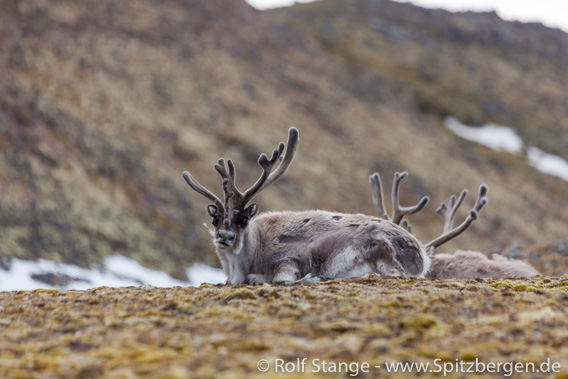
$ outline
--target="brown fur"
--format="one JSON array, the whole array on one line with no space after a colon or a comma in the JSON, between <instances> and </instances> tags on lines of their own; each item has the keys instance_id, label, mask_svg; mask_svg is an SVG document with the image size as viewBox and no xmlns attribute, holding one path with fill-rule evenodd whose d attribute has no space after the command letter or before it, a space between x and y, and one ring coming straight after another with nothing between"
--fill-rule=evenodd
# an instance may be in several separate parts
<instances>
[{"instance_id":1,"label":"brown fur","mask_svg":"<svg viewBox=\"0 0 568 379\"><path fill-rule=\"evenodd\" d=\"M478 278L498 278L521 277L532 277L540 274L538 271L528 263L519 260L511 259L501 256L495 255L490 259L481 253L472 251L457 251L452 254L438 254L433 257L429 273L428 272L427 277L434 278L475 279Z\"/></svg>"},{"instance_id":2,"label":"brown fur","mask_svg":"<svg viewBox=\"0 0 568 379\"><path fill-rule=\"evenodd\" d=\"M358 214L346 214L318 211L266 213L255 218L259 208L258 204L250 203L253 198L284 175L294 158L299 140L299 131L292 126L289 130L287 146L281 142L269 157L262 153L257 161L263 170L259 179L247 191L240 191L235 184L236 170L232 160L219 159L214 167L223 180L224 201L203 186L188 172L184 171L182 175L190 187L213 202L206 209L212 218L214 245L230 284L270 282L281 283L320 278L339 278L364 276L372 272L389 275L423 277L428 270L430 261L426 251L411 233L392 222L375 217Z\"/></svg>"},{"instance_id":3,"label":"brown fur","mask_svg":"<svg viewBox=\"0 0 568 379\"><path fill-rule=\"evenodd\" d=\"M265 213L250 221L247 228L238 233L243 242L227 247L216 245L218 255L230 283L289 282L298 280L308 276L322 278L330 278L362 276L372 272L390 275L407 276L424 276L429 266L429 259L414 236L397 225L379 218L360 214L344 214L321 211L306 211L304 212L281 212Z\"/></svg>"}]
</instances>

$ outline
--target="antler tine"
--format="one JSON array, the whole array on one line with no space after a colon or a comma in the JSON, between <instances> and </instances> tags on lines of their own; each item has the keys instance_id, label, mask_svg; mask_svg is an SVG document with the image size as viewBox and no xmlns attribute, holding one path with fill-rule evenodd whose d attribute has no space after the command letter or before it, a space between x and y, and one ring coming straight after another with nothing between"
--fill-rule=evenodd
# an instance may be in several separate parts
<instances>
[{"instance_id":1,"label":"antler tine","mask_svg":"<svg viewBox=\"0 0 568 379\"><path fill-rule=\"evenodd\" d=\"M480 187L478 195L474 209L478 214L487 203L488 199L487 198L488 189L487 185L483 184Z\"/></svg>"},{"instance_id":2,"label":"antler tine","mask_svg":"<svg viewBox=\"0 0 568 379\"><path fill-rule=\"evenodd\" d=\"M373 194L372 199L376 210L380 217L386 220L391 220L386 210L384 203L384 198L382 186L380 176L378 172L376 172L370 176L369 179Z\"/></svg>"},{"instance_id":3,"label":"antler tine","mask_svg":"<svg viewBox=\"0 0 568 379\"><path fill-rule=\"evenodd\" d=\"M263 168L263 172L261 176L253 186L243 193L242 198L240 201L244 207L250 200L276 181L285 174L293 160L299 143L299 132L294 126L289 129L288 141L285 147L284 143L279 144L278 149L274 150L271 158L269 159L265 154L261 154L258 160L259 165ZM283 157L282 154L286 146L286 150L286 151ZM275 165L279 163L277 167Z\"/></svg>"},{"instance_id":4,"label":"antler tine","mask_svg":"<svg viewBox=\"0 0 568 379\"><path fill-rule=\"evenodd\" d=\"M227 170L224 159L220 158L214 166L216 170L220 175L222 179L223 187L225 194L225 198L229 194L235 192L234 177L234 168L232 168L232 163L230 159L228 160L229 166L229 173Z\"/></svg>"},{"instance_id":5,"label":"antler tine","mask_svg":"<svg viewBox=\"0 0 568 379\"><path fill-rule=\"evenodd\" d=\"M286 151L279 165L274 172L272 172L266 181L259 190L258 192L260 192L269 186L283 176L288 169L293 160L296 153L299 141L299 131L294 127L289 128L289 134L286 146ZM283 151L283 144L281 143L279 147L279 151Z\"/></svg>"},{"instance_id":6,"label":"antler tine","mask_svg":"<svg viewBox=\"0 0 568 379\"><path fill-rule=\"evenodd\" d=\"M262 167L263 171L260 177L255 184L244 193L243 196L250 199L257 193L265 183L269 176L272 172L276 163L281 161L283 150L284 152L284 143L281 142L278 147L279 148L274 150L271 158L269 159L263 152L260 156L257 162Z\"/></svg>"},{"instance_id":7,"label":"antler tine","mask_svg":"<svg viewBox=\"0 0 568 379\"><path fill-rule=\"evenodd\" d=\"M463 202L468 193L466 189L463 189L458 199L454 194L450 198L449 207L443 202L436 212L443 216L445 221L444 226L443 233L449 232L453 227L453 225L457 211Z\"/></svg>"},{"instance_id":8,"label":"antler tine","mask_svg":"<svg viewBox=\"0 0 568 379\"><path fill-rule=\"evenodd\" d=\"M400 182L409 174L406 172L401 172L403 173L395 172L394 179L391 198L392 198L393 209L392 222L399 225L404 216L407 215L416 213L422 210L426 206L429 201L429 196L424 196L415 206L405 207L401 206L399 200L399 196Z\"/></svg>"},{"instance_id":9,"label":"antler tine","mask_svg":"<svg viewBox=\"0 0 568 379\"><path fill-rule=\"evenodd\" d=\"M182 175L183 177L192 189L204 196L215 203L219 207L223 208L223 204L219 198L209 190L196 181L194 177L187 171L183 171Z\"/></svg>"},{"instance_id":10,"label":"antler tine","mask_svg":"<svg viewBox=\"0 0 568 379\"><path fill-rule=\"evenodd\" d=\"M410 223L406 220L402 220L401 226L410 233L412 234L412 228Z\"/></svg>"},{"instance_id":11,"label":"antler tine","mask_svg":"<svg viewBox=\"0 0 568 379\"><path fill-rule=\"evenodd\" d=\"M223 158L220 158L217 163L213 166L223 179L229 179L229 173L228 173L226 168L225 161Z\"/></svg>"},{"instance_id":12,"label":"antler tine","mask_svg":"<svg viewBox=\"0 0 568 379\"><path fill-rule=\"evenodd\" d=\"M488 187L483 184L480 187L477 199L475 205L470 211L466 219L457 227L446 232L446 225L443 234L425 245L426 249L431 247L436 248L449 241L465 231L478 217L481 210L487 203L487 199ZM455 213L452 217L452 224L453 222L453 218L457 209L461 203L458 198L458 202L454 206L455 210L449 210L450 213ZM464 191L460 194L461 201L463 201ZM441 209L445 204L439 208ZM447 212L447 209L443 212Z\"/></svg>"},{"instance_id":13,"label":"antler tine","mask_svg":"<svg viewBox=\"0 0 568 379\"><path fill-rule=\"evenodd\" d=\"M215 166L216 171L219 173L223 180L222 181L223 188L225 201L225 209L229 209L232 208L230 202L238 199L241 194L236 187L235 182L235 168L233 163L231 159L227 159L228 172L225 163L225 161L222 157Z\"/></svg>"}]
</instances>

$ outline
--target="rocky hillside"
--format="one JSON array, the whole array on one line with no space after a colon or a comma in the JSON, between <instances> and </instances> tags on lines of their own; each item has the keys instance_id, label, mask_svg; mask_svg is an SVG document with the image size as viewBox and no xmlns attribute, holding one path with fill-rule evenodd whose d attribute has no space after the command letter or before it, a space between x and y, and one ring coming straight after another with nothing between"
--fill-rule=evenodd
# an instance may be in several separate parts
<instances>
[{"instance_id":1,"label":"rocky hillside","mask_svg":"<svg viewBox=\"0 0 568 379\"><path fill-rule=\"evenodd\" d=\"M565 66L568 59L568 36L558 30L501 21L495 14L454 14L386 1L330 0L261 13L240 0L137 2L3 1L0 23L0 265L9 266L10 257L43 258L89 266L114 253L129 256L152 268L163 269L183 280L189 263L200 260L216 263L205 227L207 201L189 189L180 174L186 168L207 186L220 191L220 183L212 165L221 155L235 159L239 184L252 184L260 172L255 162L259 153L273 150L291 124L300 128L301 140L298 154L287 176L258 199L263 210L319 208L347 212L374 213L367 176L378 169L387 179L397 170L409 170L410 176L403 185L402 202L411 203L428 193L434 202L411 220L419 238L429 240L441 232L442 220L434 211L438 204L465 187L473 193L482 181L490 186L490 202L473 229L444 249L463 248L485 251L517 244L549 244L568 235L567 183L527 167L522 157L496 152L460 139L443 128L442 118L449 115L471 124L494 122L512 126L530 143L568 159L568 97Z\"/></svg>"},{"instance_id":2,"label":"rocky hillside","mask_svg":"<svg viewBox=\"0 0 568 379\"><path fill-rule=\"evenodd\" d=\"M314 40L336 60L340 61L355 75L362 94L372 102L387 98L419 110L423 116L431 116L436 119L453 116L468 124L479 125L491 122L514 127L522 137L532 144L568 159L568 119L566 106L568 94L565 84L568 79L568 74L564 68L568 63L568 36L559 29L551 29L539 24L527 24L503 21L496 13L452 13L447 11L427 9L386 0L327 0L273 11L280 19L297 28Z\"/></svg>"}]
</instances>

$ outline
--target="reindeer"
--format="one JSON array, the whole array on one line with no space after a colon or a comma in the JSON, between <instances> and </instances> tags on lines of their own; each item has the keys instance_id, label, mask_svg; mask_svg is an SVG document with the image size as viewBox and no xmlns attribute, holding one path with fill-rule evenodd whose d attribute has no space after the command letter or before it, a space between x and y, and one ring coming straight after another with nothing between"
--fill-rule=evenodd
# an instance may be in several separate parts
<instances>
[{"instance_id":1,"label":"reindeer","mask_svg":"<svg viewBox=\"0 0 568 379\"><path fill-rule=\"evenodd\" d=\"M444 227L442 235L422 246L431 257L431 265L426 277L435 278L445 278L464 279L487 278L530 277L540 274L529 264L522 261L511 259L498 255L493 255L491 260L480 252L470 251L457 251L453 254L440 254L434 255L434 250L467 230L478 217L481 210L487 202L488 187L481 184L476 202L465 220L457 227L453 228L454 221L458 210L467 195L467 190L463 189L458 198L454 194L450 198L449 205L442 203L436 212L444 217ZM412 232L411 225L405 220L395 214L390 218L385 210L381 180L377 172L369 177L373 195L373 203L379 215L384 219L399 224L408 231ZM394 176L392 192L393 209L400 208L399 199L400 182L407 176L407 172L400 173L396 172ZM406 214L416 213L424 208L430 199L426 196L421 199L418 207Z\"/></svg>"},{"instance_id":2,"label":"reindeer","mask_svg":"<svg viewBox=\"0 0 568 379\"><path fill-rule=\"evenodd\" d=\"M221 177L224 196L223 201L212 192L203 186L187 171L183 171L183 177L192 189L213 202L206 208L212 220L211 232L216 250L229 284L256 284L264 282L280 284L301 281L316 281L322 278L339 278L358 277L373 273L395 276L425 277L430 265L430 259L422 245L409 231L388 220L361 214L345 214L316 210L296 212L268 212L258 215L260 205L251 203L252 199L283 176L293 161L299 141L299 131L292 126L289 131L287 144L281 143L269 159L264 153L259 156L258 163L262 169L260 177L250 188L242 193L235 185L235 166L231 160L220 159L214 167ZM419 206L398 209L397 218L419 210Z\"/></svg>"},{"instance_id":3,"label":"reindeer","mask_svg":"<svg viewBox=\"0 0 568 379\"><path fill-rule=\"evenodd\" d=\"M452 254L441 253L436 255L432 259L432 264L427 277L434 278L444 278L465 279L488 278L532 277L540 274L533 266L528 263L515 259L509 259L498 254L494 254L491 259L479 252L473 251L463 251L459 250Z\"/></svg>"}]
</instances>

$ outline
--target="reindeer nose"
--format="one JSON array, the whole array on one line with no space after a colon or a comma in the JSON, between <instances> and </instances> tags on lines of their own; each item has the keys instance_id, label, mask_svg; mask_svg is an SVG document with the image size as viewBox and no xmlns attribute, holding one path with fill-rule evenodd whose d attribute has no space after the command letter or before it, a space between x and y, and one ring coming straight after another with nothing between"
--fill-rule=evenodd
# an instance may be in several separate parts
<instances>
[{"instance_id":1,"label":"reindeer nose","mask_svg":"<svg viewBox=\"0 0 568 379\"><path fill-rule=\"evenodd\" d=\"M235 233L229 230L223 229L217 233L217 239L222 241L225 242L233 242L235 239Z\"/></svg>"}]
</instances>

